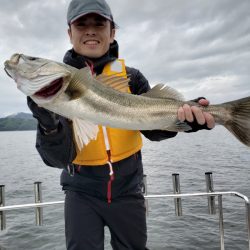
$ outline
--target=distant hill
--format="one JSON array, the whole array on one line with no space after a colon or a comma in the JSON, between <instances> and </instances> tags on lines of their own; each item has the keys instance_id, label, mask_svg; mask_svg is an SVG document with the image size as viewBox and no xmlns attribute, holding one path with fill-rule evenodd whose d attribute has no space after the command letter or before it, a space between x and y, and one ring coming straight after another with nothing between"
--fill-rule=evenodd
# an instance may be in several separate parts
<instances>
[{"instance_id":1,"label":"distant hill","mask_svg":"<svg viewBox=\"0 0 250 250\"><path fill-rule=\"evenodd\" d=\"M36 130L37 124L36 118L35 120L32 115L33 114L26 113L20 112L22 113L13 114L0 119L0 131L16 131L21 130L19 131L30 130Z\"/></svg>"}]
</instances>

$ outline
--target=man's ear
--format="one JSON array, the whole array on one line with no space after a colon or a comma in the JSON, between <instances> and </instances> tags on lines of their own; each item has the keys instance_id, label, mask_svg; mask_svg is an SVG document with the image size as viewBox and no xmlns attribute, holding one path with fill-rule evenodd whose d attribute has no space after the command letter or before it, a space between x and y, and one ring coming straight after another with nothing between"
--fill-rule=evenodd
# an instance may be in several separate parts
<instances>
[{"instance_id":1,"label":"man's ear","mask_svg":"<svg viewBox=\"0 0 250 250\"><path fill-rule=\"evenodd\" d=\"M68 29L68 33L71 44L72 42L72 32L70 26Z\"/></svg>"},{"instance_id":2,"label":"man's ear","mask_svg":"<svg viewBox=\"0 0 250 250\"><path fill-rule=\"evenodd\" d=\"M115 29L111 29L111 39L110 43L113 43L114 42L115 34L116 30Z\"/></svg>"}]
</instances>

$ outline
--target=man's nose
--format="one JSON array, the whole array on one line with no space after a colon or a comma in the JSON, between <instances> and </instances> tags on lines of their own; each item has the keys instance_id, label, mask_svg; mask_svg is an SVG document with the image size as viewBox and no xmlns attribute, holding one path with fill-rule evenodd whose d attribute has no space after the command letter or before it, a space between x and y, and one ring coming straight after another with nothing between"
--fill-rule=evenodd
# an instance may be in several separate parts
<instances>
[{"instance_id":1,"label":"man's nose","mask_svg":"<svg viewBox=\"0 0 250 250\"><path fill-rule=\"evenodd\" d=\"M86 30L86 35L91 36L97 35L96 34L96 29L93 27L88 27Z\"/></svg>"}]
</instances>

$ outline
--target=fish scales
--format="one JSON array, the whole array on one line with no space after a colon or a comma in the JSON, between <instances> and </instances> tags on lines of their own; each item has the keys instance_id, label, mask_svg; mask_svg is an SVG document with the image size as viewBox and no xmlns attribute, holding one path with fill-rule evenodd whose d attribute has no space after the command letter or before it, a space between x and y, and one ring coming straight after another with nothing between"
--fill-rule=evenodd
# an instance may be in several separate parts
<instances>
[{"instance_id":1,"label":"fish scales","mask_svg":"<svg viewBox=\"0 0 250 250\"><path fill-rule=\"evenodd\" d=\"M73 133L79 137L87 138L82 145L88 144L90 140L95 139L98 131L98 124L111 127L134 130L152 130L157 129L180 132L187 131L192 128L187 123L178 121L177 116L177 112L179 107L186 103L192 106L199 106L203 111L211 113L214 117L217 124L225 126L236 138L246 145L250 147L250 97L248 97L225 103L203 107L194 102L185 102L180 93L173 89L162 84L158 84L146 93L141 95L134 95L117 91L118 90L123 91L127 89L129 80L115 76L93 76L90 69L86 67L80 70L65 64L42 58L26 56L22 54L14 54L10 59L5 62L5 70L8 75L14 79L19 89L26 95L31 97L38 105L65 117L73 121Z\"/></svg>"}]
</instances>

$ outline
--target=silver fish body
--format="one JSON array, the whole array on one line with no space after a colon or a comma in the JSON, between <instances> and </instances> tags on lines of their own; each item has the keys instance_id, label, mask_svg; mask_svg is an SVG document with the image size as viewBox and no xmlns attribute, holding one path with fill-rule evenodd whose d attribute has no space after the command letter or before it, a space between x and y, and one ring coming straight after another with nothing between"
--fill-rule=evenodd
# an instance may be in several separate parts
<instances>
[{"instance_id":1,"label":"silver fish body","mask_svg":"<svg viewBox=\"0 0 250 250\"><path fill-rule=\"evenodd\" d=\"M89 128L94 124L99 124L115 128L120 128L132 130L153 130L157 129L180 132L192 129L187 123L178 121L177 116L177 109L185 103L200 106L194 102L185 102L181 95L176 90L161 84L155 86L148 92L139 96L117 91L109 82L113 82L120 87L129 82L116 76L105 79L105 76L98 78L93 77L90 70L86 68L79 70L64 64L45 59L30 57L24 55L16 54L9 60L5 62L5 70L17 83L18 88L25 94L31 97L38 105L70 119L76 122L80 119L87 121ZM245 145L250 146L250 96L242 99L218 105L211 105L207 107L199 107L203 110L212 114L215 119L217 124L223 125L239 139ZM77 130L84 130L86 126L81 129L79 126L73 127ZM96 127L92 135L97 133ZM93 135L88 137L93 140Z\"/></svg>"}]
</instances>

